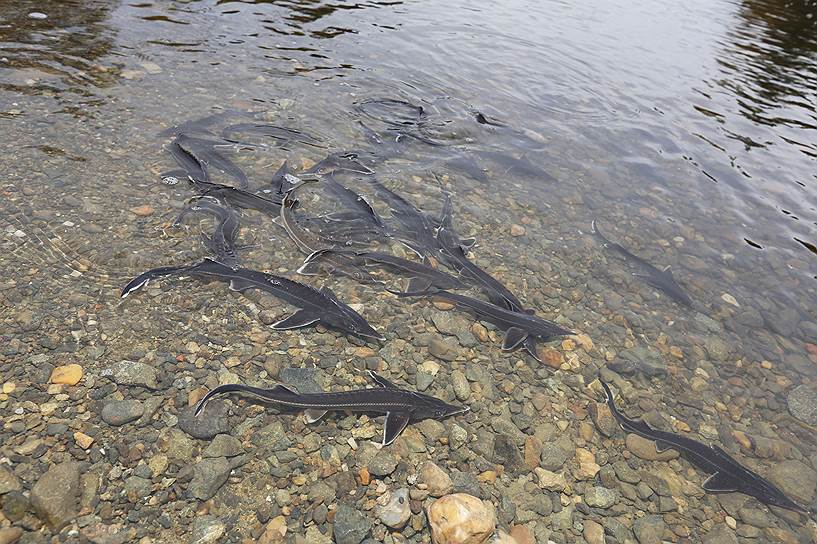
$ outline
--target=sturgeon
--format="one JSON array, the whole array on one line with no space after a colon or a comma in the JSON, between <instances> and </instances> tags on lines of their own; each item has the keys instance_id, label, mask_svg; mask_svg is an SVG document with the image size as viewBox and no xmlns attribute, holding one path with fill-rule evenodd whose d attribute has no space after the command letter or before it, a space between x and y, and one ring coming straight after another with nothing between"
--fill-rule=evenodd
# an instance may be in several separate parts
<instances>
[{"instance_id":1,"label":"sturgeon","mask_svg":"<svg viewBox=\"0 0 817 544\"><path fill-rule=\"evenodd\" d=\"M466 412L471 408L449 404L432 396L400 388L381 376L370 370L369 374L377 387L347 391L316 393L299 393L291 387L281 384L270 389L266 389L239 384L229 384L219 386L207 393L196 406L194 413L197 417L202 413L208 401L215 396L235 392L251 395L263 400L289 407L305 410L305 416L308 424L319 420L329 411L380 412L386 415L382 442L383 446L390 445L400 434L409 423L427 419L443 419L453 415Z\"/></svg>"},{"instance_id":2,"label":"sturgeon","mask_svg":"<svg viewBox=\"0 0 817 544\"><path fill-rule=\"evenodd\" d=\"M719 446L712 444L706 444L675 433L653 429L646 422L633 420L626 417L616 407L610 387L599 378L599 382L604 390L607 405L621 428L627 432L636 434L646 439L655 441L656 451L661 452L672 448L684 454L690 463L711 475L701 486L706 492L717 493L739 492L753 497L765 504L772 505L805 514L810 514L809 510L790 499L776 486L753 471L742 465Z\"/></svg>"}]
</instances>

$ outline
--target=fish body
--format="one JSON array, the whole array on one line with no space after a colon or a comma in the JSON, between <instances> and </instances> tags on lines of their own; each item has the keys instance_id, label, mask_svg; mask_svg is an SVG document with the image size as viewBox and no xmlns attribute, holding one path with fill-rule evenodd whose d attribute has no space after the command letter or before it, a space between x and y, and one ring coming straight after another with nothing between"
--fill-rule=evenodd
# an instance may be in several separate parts
<instances>
[{"instance_id":1,"label":"fish body","mask_svg":"<svg viewBox=\"0 0 817 544\"><path fill-rule=\"evenodd\" d=\"M212 166L222 171L237 181L241 189L246 189L249 185L249 181L244 171L229 159L216 150L216 146L225 145L223 141L206 139L194 137L184 134L180 134L175 141L181 148L195 158L206 169Z\"/></svg>"},{"instance_id":2,"label":"fish body","mask_svg":"<svg viewBox=\"0 0 817 544\"><path fill-rule=\"evenodd\" d=\"M436 237L436 232L439 224L400 195L389 189L376 179L370 177L369 181L379 196L384 199L389 206L392 216L399 226L391 231L392 236L400 241L421 257L437 255L439 247Z\"/></svg>"},{"instance_id":3,"label":"fish body","mask_svg":"<svg viewBox=\"0 0 817 544\"><path fill-rule=\"evenodd\" d=\"M329 255L320 261L308 259L313 253L327 249L313 233L306 231L295 219L292 215L295 192L306 184L315 181L311 180L302 183L285 194L281 203L279 217L277 222L282 226L301 252L307 255L307 258L302 266L298 269L298 273L306 275L313 275L318 273L322 265L329 268L331 272L346 276L363 283L378 283L369 273L360 266L360 261L352 256L338 253Z\"/></svg>"},{"instance_id":4,"label":"fish body","mask_svg":"<svg viewBox=\"0 0 817 544\"><path fill-rule=\"evenodd\" d=\"M232 290L240 292L256 289L266 292L298 308L296 312L284 319L272 324L272 328L276 330L296 329L320 323L327 327L345 332L362 338L383 340L383 336L370 326L363 317L337 298L327 287L319 290L305 284L279 276L244 268L234 269L210 259L206 259L194 265L172 267L162 267L148 271L134 278L122 291L121 298L125 297L154 279L170 275L190 275L229 283Z\"/></svg>"},{"instance_id":5,"label":"fish body","mask_svg":"<svg viewBox=\"0 0 817 544\"><path fill-rule=\"evenodd\" d=\"M219 203L205 197L201 197L190 206L181 212L173 224L178 226L189 213L200 212L212 215L218 220L212 235L201 234L205 245L215 256L215 260L236 270L239 266L235 243L240 226L238 216L232 209L222 206Z\"/></svg>"},{"instance_id":6,"label":"fish body","mask_svg":"<svg viewBox=\"0 0 817 544\"><path fill-rule=\"evenodd\" d=\"M357 212L359 218L370 223L375 227L381 229L385 229L385 225L381 217L377 213L365 197L350 189L336 180L333 176L329 175L324 177L324 183L328 190L339 200L352 210Z\"/></svg>"},{"instance_id":7,"label":"fish body","mask_svg":"<svg viewBox=\"0 0 817 544\"><path fill-rule=\"evenodd\" d=\"M333 253L351 254L364 261L367 266L373 265L382 266L410 278L411 282L408 291L422 291L430 288L441 289L462 289L466 287L463 282L447 273L432 267L427 264L402 258L391 254L372 251L352 251L331 248L312 253L308 259L319 259L326 255Z\"/></svg>"},{"instance_id":8,"label":"fish body","mask_svg":"<svg viewBox=\"0 0 817 544\"><path fill-rule=\"evenodd\" d=\"M180 146L177 141L172 141L166 148L177 163L181 167L181 172L177 171L169 172L162 174L163 178L172 175L184 179L188 177L203 181L208 181L209 177L206 165L198 161L195 157Z\"/></svg>"},{"instance_id":9,"label":"fish body","mask_svg":"<svg viewBox=\"0 0 817 544\"><path fill-rule=\"evenodd\" d=\"M622 429L647 439L655 441L656 450L660 452L669 449L674 449L684 454L691 463L711 475L703 484L703 489L710 493L738 492L754 497L763 503L806 514L810 513L808 509L791 500L776 486L753 471L745 467L717 445L709 445L675 433L653 429L647 423L630 419L623 415L615 405L612 393L608 384L598 379L606 395L606 402L616 420Z\"/></svg>"},{"instance_id":10,"label":"fish body","mask_svg":"<svg viewBox=\"0 0 817 544\"><path fill-rule=\"evenodd\" d=\"M225 202L236 207L246 209L252 209L273 217L277 217L280 212L280 208L282 200L278 195L273 195L269 198L238 188L217 183L198 180L192 177L188 177L188 180L191 185L200 195L212 197Z\"/></svg>"},{"instance_id":11,"label":"fish body","mask_svg":"<svg viewBox=\"0 0 817 544\"><path fill-rule=\"evenodd\" d=\"M259 123L240 123L226 126L221 133L221 137L229 141L235 141L235 134L246 134L271 138L281 143L284 145L292 141L313 146L319 146L318 141L315 137L298 130L269 124Z\"/></svg>"},{"instance_id":12,"label":"fish body","mask_svg":"<svg viewBox=\"0 0 817 544\"><path fill-rule=\"evenodd\" d=\"M537 354L529 352L536 346L526 341L532 338L540 338L545 341L550 341L557 337L575 334L574 332L555 323L527 313L512 311L488 302L451 292L440 290L441 291L413 292L407 292L403 293L391 291L395 295L403 297L418 296L428 296L441 298L473 313L480 319L492 323L505 332L502 348L505 351L514 351L523 348L538 360Z\"/></svg>"},{"instance_id":13,"label":"fish body","mask_svg":"<svg viewBox=\"0 0 817 544\"><path fill-rule=\"evenodd\" d=\"M235 392L251 395L263 400L292 408L305 410L308 422L320 420L329 411L378 412L386 414L382 443L385 446L391 444L410 422L426 419L440 419L468 411L469 408L450 404L429 395L402 389L373 372L369 372L377 387L348 391L316 393L299 393L291 388L280 384L270 389L265 389L238 384L230 384L219 386L207 393L196 406L195 415L201 414L207 402L214 396Z\"/></svg>"},{"instance_id":14,"label":"fish body","mask_svg":"<svg viewBox=\"0 0 817 544\"><path fill-rule=\"evenodd\" d=\"M595 218L591 224L591 231L601 242L603 246L619 253L629 262L640 268L643 272L632 274L638 278L661 291L677 302L688 307L692 307L692 300L682 287L676 281L669 266L662 270L657 268L643 259L633 254L619 244L609 240L599 231Z\"/></svg>"}]
</instances>

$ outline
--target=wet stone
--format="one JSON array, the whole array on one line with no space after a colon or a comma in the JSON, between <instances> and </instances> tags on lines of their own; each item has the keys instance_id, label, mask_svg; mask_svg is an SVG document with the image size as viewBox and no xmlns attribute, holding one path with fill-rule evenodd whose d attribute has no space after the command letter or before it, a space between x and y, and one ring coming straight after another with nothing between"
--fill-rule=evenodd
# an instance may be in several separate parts
<instances>
[{"instance_id":1,"label":"wet stone","mask_svg":"<svg viewBox=\"0 0 817 544\"><path fill-rule=\"evenodd\" d=\"M126 360L122 360L102 371L101 376L110 376L112 380L119 385L131 385L145 387L151 389L159 389L157 370L153 367L143 363Z\"/></svg>"},{"instance_id":2,"label":"wet stone","mask_svg":"<svg viewBox=\"0 0 817 544\"><path fill-rule=\"evenodd\" d=\"M738 540L733 530L726 525L721 523L722 524L718 524L702 537L702 544L738 544Z\"/></svg>"},{"instance_id":3,"label":"wet stone","mask_svg":"<svg viewBox=\"0 0 817 544\"><path fill-rule=\"evenodd\" d=\"M543 445L540 458L542 467L551 471L557 471L561 469L570 456L570 453L553 443L547 443Z\"/></svg>"},{"instance_id":4,"label":"wet stone","mask_svg":"<svg viewBox=\"0 0 817 544\"><path fill-rule=\"evenodd\" d=\"M371 523L367 517L359 510L346 504L339 504L335 514L333 529L333 533L334 539L337 544L358 544L363 541L371 529Z\"/></svg>"},{"instance_id":5,"label":"wet stone","mask_svg":"<svg viewBox=\"0 0 817 544\"><path fill-rule=\"evenodd\" d=\"M408 489L403 488L393 492L388 492L378 499L378 505L376 508L376 514L382 523L391 529L399 529L405 526L411 517L411 513L409 501L409 494Z\"/></svg>"},{"instance_id":6,"label":"wet stone","mask_svg":"<svg viewBox=\"0 0 817 544\"><path fill-rule=\"evenodd\" d=\"M801 462L796 460L787 460L775 464L768 473L768 479L782 490L788 496L805 504L811 504L815 497L817 490L817 473L812 469Z\"/></svg>"},{"instance_id":7,"label":"wet stone","mask_svg":"<svg viewBox=\"0 0 817 544\"><path fill-rule=\"evenodd\" d=\"M812 426L817 426L817 388L806 384L802 384L792 389L787 397L788 408L790 413L799 420Z\"/></svg>"},{"instance_id":8,"label":"wet stone","mask_svg":"<svg viewBox=\"0 0 817 544\"><path fill-rule=\"evenodd\" d=\"M204 516L198 516L193 520L189 543L192 544L214 544L220 541L226 530L226 525L221 521L213 516L206 515Z\"/></svg>"},{"instance_id":9,"label":"wet stone","mask_svg":"<svg viewBox=\"0 0 817 544\"><path fill-rule=\"evenodd\" d=\"M192 497L201 500L207 500L213 497L219 489L227 480L231 471L229 462L226 457L221 457L212 459L204 459L193 467L193 478L189 487L189 492Z\"/></svg>"},{"instance_id":10,"label":"wet stone","mask_svg":"<svg viewBox=\"0 0 817 544\"><path fill-rule=\"evenodd\" d=\"M466 401L471 395L471 390L465 375L459 370L452 371L451 378L452 386L457 399L461 401Z\"/></svg>"},{"instance_id":11,"label":"wet stone","mask_svg":"<svg viewBox=\"0 0 817 544\"><path fill-rule=\"evenodd\" d=\"M663 535L666 525L661 515L647 515L637 519L633 524L633 531L639 543L640 544L661 544Z\"/></svg>"},{"instance_id":12,"label":"wet stone","mask_svg":"<svg viewBox=\"0 0 817 544\"><path fill-rule=\"evenodd\" d=\"M112 401L105 404L101 414L103 421L113 426L120 426L138 419L143 415L144 409L143 404L137 400L123 400L119 401Z\"/></svg>"},{"instance_id":13,"label":"wet stone","mask_svg":"<svg viewBox=\"0 0 817 544\"><path fill-rule=\"evenodd\" d=\"M387 476L393 472L397 466L397 459L385 449L381 449L371 460L368 465L368 469L371 474L377 477L383 477Z\"/></svg>"},{"instance_id":14,"label":"wet stone","mask_svg":"<svg viewBox=\"0 0 817 544\"><path fill-rule=\"evenodd\" d=\"M669 449L662 452L657 452L655 446L655 442L631 433L626 436L625 443L628 450L641 459L650 460L657 460L664 461L674 459L679 457L678 451L673 449Z\"/></svg>"},{"instance_id":15,"label":"wet stone","mask_svg":"<svg viewBox=\"0 0 817 544\"><path fill-rule=\"evenodd\" d=\"M18 491L22 489L22 485L18 477L10 470L4 466L0 465L0 495L3 495L12 491Z\"/></svg>"},{"instance_id":16,"label":"wet stone","mask_svg":"<svg viewBox=\"0 0 817 544\"><path fill-rule=\"evenodd\" d=\"M207 408L206 417L201 416L197 418L194 414L194 406L184 408L178 416L178 427L193 438L209 440L219 434L226 433L230 430L229 423L226 415L227 411L225 403L219 400L215 400L207 403Z\"/></svg>"},{"instance_id":17,"label":"wet stone","mask_svg":"<svg viewBox=\"0 0 817 544\"><path fill-rule=\"evenodd\" d=\"M599 486L592 486L585 492L584 499L588 506L606 509L610 507L618 501L618 493L614 490Z\"/></svg>"},{"instance_id":18,"label":"wet stone","mask_svg":"<svg viewBox=\"0 0 817 544\"><path fill-rule=\"evenodd\" d=\"M418 483L426 484L429 494L433 497L440 497L453 491L453 483L451 477L444 470L434 463L430 461L426 461L420 468L418 479Z\"/></svg>"},{"instance_id":19,"label":"wet stone","mask_svg":"<svg viewBox=\"0 0 817 544\"><path fill-rule=\"evenodd\" d=\"M52 530L57 531L75 518L79 510L80 478L80 465L76 462L70 461L51 467L37 482L32 489L29 497L32 505L38 516L49 525Z\"/></svg>"},{"instance_id":20,"label":"wet stone","mask_svg":"<svg viewBox=\"0 0 817 544\"><path fill-rule=\"evenodd\" d=\"M208 458L227 457L233 457L242 454L244 451L240 441L236 438L227 434L218 434L205 449L201 456Z\"/></svg>"}]
</instances>

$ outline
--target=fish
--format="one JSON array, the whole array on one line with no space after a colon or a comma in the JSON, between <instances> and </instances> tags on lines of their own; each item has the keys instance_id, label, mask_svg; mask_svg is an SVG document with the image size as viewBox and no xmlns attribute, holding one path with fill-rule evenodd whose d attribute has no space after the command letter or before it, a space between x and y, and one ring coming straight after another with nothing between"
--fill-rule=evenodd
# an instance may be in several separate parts
<instances>
[{"instance_id":1,"label":"fish","mask_svg":"<svg viewBox=\"0 0 817 544\"><path fill-rule=\"evenodd\" d=\"M224 141L204 139L190 136L186 134L180 134L175 141L181 148L195 158L204 168L208 169L212 166L222 171L229 176L235 179L239 184L239 188L246 189L249 185L249 180L243 170L230 160L216 150L216 147L225 145Z\"/></svg>"},{"instance_id":2,"label":"fish","mask_svg":"<svg viewBox=\"0 0 817 544\"><path fill-rule=\"evenodd\" d=\"M522 348L537 360L540 360L535 352L536 344L525 341L532 338L539 338L547 342L561 336L574 335L574 332L555 323L531 314L513 311L507 309L485 301L443 290L429 290L421 292L399 292L386 289L391 293L399 297L408 297L423 296L441 298L475 314L480 319L493 324L505 332L502 347L503 351L512 352Z\"/></svg>"},{"instance_id":3,"label":"fish","mask_svg":"<svg viewBox=\"0 0 817 544\"><path fill-rule=\"evenodd\" d=\"M518 158L503 152L489 150L477 151L477 153L480 157L488 159L498 165L501 169L501 173L505 175L520 176L550 182L556 182L556 179L545 171L539 166L527 159L524 155Z\"/></svg>"},{"instance_id":4,"label":"fish","mask_svg":"<svg viewBox=\"0 0 817 544\"><path fill-rule=\"evenodd\" d=\"M376 412L385 413L385 419L382 446L388 446L397 438L409 423L427 419L439 420L469 411L470 407L453 405L435 397L421 393L400 388L382 376L370 370L369 374L377 387L345 391L314 393L299 393L290 386L279 384L270 389L266 389L240 384L228 384L219 386L208 392L195 407L194 415L198 417L204 410L207 402L215 396L231 393L240 393L254 396L264 401L271 402L292 408L303 409L308 423L312 423L321 419L329 411Z\"/></svg>"},{"instance_id":5,"label":"fish","mask_svg":"<svg viewBox=\"0 0 817 544\"><path fill-rule=\"evenodd\" d=\"M198 161L195 157L180 146L177 141L172 141L166 148L170 153L182 170L175 170L170 172L166 172L161 175L163 179L171 177L184 179L190 177L203 181L209 181L209 177L206 165Z\"/></svg>"},{"instance_id":6,"label":"fish","mask_svg":"<svg viewBox=\"0 0 817 544\"><path fill-rule=\"evenodd\" d=\"M171 267L161 267L144 272L129 282L119 295L123 298L155 279L170 275L187 275L229 283L229 289L242 293L252 289L261 290L298 308L296 312L270 326L275 330L292 330L318 324L365 339L386 340L363 317L346 304L340 301L327 286L319 290L305 284L279 276L245 268L232 268L208 258L193 265Z\"/></svg>"},{"instance_id":7,"label":"fish","mask_svg":"<svg viewBox=\"0 0 817 544\"><path fill-rule=\"evenodd\" d=\"M330 272L349 277L361 283L374 284L379 282L361 267L359 260L348 255L333 254L319 262L315 260L310 261L308 257L317 251L324 250L325 246L316 240L316 236L303 228L291 215L294 203L294 193L308 183L314 182L314 180L305 180L301 184L286 193L279 208L280 212L276 222L282 226L301 252L308 256L303 265L296 271L300 274L309 275L317 274L323 266L329 266Z\"/></svg>"},{"instance_id":8,"label":"fish","mask_svg":"<svg viewBox=\"0 0 817 544\"><path fill-rule=\"evenodd\" d=\"M328 190L339 200L358 213L358 217L367 222L369 222L375 227L382 230L386 228L382 219L365 197L361 195L337 181L331 174L322 178Z\"/></svg>"},{"instance_id":9,"label":"fish","mask_svg":"<svg viewBox=\"0 0 817 544\"><path fill-rule=\"evenodd\" d=\"M289 191L302 180L296 176L289 167L286 159L284 162L274 174L270 183L276 195L282 195Z\"/></svg>"},{"instance_id":10,"label":"fish","mask_svg":"<svg viewBox=\"0 0 817 544\"><path fill-rule=\"evenodd\" d=\"M356 106L357 110L372 119L379 121L387 126L386 131L392 133L394 142L398 142L404 137L409 137L432 146L439 146L444 145L426 135L424 131L424 125L427 119L427 115L423 106L413 104L404 100L394 99L375 99L364 101Z\"/></svg>"},{"instance_id":11,"label":"fish","mask_svg":"<svg viewBox=\"0 0 817 544\"><path fill-rule=\"evenodd\" d=\"M692 464L710 475L702 486L705 491L711 493L739 492L753 497L764 504L771 505L809 515L810 510L790 499L776 486L753 471L742 465L738 461L717 445L703 443L675 433L657 430L650 427L646 422L633 420L626 417L616 407L610 387L599 378L599 382L604 390L607 405L621 428L627 432L636 434L646 439L655 441L656 451L661 452L672 448L682 453Z\"/></svg>"},{"instance_id":12,"label":"fish","mask_svg":"<svg viewBox=\"0 0 817 544\"><path fill-rule=\"evenodd\" d=\"M360 157L360 153L352 151L353 152L340 152L332 153L302 173L307 174L325 174L338 171L344 171L368 175L374 174L373 170L361 162Z\"/></svg>"},{"instance_id":13,"label":"fish","mask_svg":"<svg viewBox=\"0 0 817 544\"><path fill-rule=\"evenodd\" d=\"M643 259L633 254L619 244L608 240L599 230L595 218L591 223L591 233L597 237L605 248L613 249L619 253L629 262L640 268L644 272L632 274L634 276L662 292L680 304L692 308L693 300L676 281L669 265L662 270L657 268Z\"/></svg>"},{"instance_id":14,"label":"fish","mask_svg":"<svg viewBox=\"0 0 817 544\"><path fill-rule=\"evenodd\" d=\"M457 175L464 173L473 179L482 183L489 183L489 178L485 169L476 161L470 153L461 152L451 158L444 160L442 164L443 168L441 169L442 173L447 173Z\"/></svg>"},{"instance_id":15,"label":"fish","mask_svg":"<svg viewBox=\"0 0 817 544\"><path fill-rule=\"evenodd\" d=\"M439 245L436 238L436 232L439 226L437 222L400 195L389 189L375 178L368 178L376 193L385 200L389 206L393 219L401 225L389 234L421 257L438 255Z\"/></svg>"},{"instance_id":16,"label":"fish","mask_svg":"<svg viewBox=\"0 0 817 544\"><path fill-rule=\"evenodd\" d=\"M300 130L268 124L260 123L240 123L227 126L221 131L221 137L229 141L234 141L234 137L235 133L245 134L268 137L283 142L283 145L292 141L316 147L324 147L319 144L318 139Z\"/></svg>"},{"instance_id":17,"label":"fish","mask_svg":"<svg viewBox=\"0 0 817 544\"><path fill-rule=\"evenodd\" d=\"M205 197L198 197L193 204L181 212L174 222L174 226L179 226L188 214L194 212L205 212L219 219L212 235L202 234L204 244L215 256L215 260L235 270L239 265L235 242L240 227L238 216L234 210L223 206L216 200Z\"/></svg>"},{"instance_id":18,"label":"fish","mask_svg":"<svg viewBox=\"0 0 817 544\"><path fill-rule=\"evenodd\" d=\"M198 119L187 121L163 130L157 134L161 137L176 136L183 134L195 133L213 136L210 128L217 124L223 120L233 117L252 117L261 112L250 112L238 110L225 110Z\"/></svg>"},{"instance_id":19,"label":"fish","mask_svg":"<svg viewBox=\"0 0 817 544\"><path fill-rule=\"evenodd\" d=\"M477 123L482 124L500 127L506 127L507 125L491 117L489 117L478 111L474 112L475 119Z\"/></svg>"},{"instance_id":20,"label":"fish","mask_svg":"<svg viewBox=\"0 0 817 544\"><path fill-rule=\"evenodd\" d=\"M307 258L312 260L320 258L331 253L345 253L352 254L364 261L367 266L373 265L382 266L408 277L410 281L407 291L423 291L430 288L441 289L462 289L468 286L456 277L428 265L426 260L419 262L406 259L387 253L371 251L354 251L328 248L313 253Z\"/></svg>"},{"instance_id":21,"label":"fish","mask_svg":"<svg viewBox=\"0 0 817 544\"><path fill-rule=\"evenodd\" d=\"M200 195L212 197L236 207L246 209L252 209L276 218L279 214L282 200L278 195L273 195L269 198L238 188L213 182L209 182L198 180L192 177L188 177L188 182Z\"/></svg>"}]
</instances>

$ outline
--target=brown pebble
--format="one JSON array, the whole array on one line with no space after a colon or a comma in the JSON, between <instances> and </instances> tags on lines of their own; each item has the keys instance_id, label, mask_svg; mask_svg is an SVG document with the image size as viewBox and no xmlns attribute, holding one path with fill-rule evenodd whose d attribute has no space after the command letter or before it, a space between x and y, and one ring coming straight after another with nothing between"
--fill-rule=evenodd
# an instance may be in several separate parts
<instances>
[{"instance_id":1,"label":"brown pebble","mask_svg":"<svg viewBox=\"0 0 817 544\"><path fill-rule=\"evenodd\" d=\"M546 366L553 368L559 368L564 361L561 353L553 348L546 346L542 346L539 350L539 357Z\"/></svg>"},{"instance_id":2,"label":"brown pebble","mask_svg":"<svg viewBox=\"0 0 817 544\"><path fill-rule=\"evenodd\" d=\"M154 208L149 205L145 204L140 206L130 208L130 211L136 215L142 217L151 216L154 212Z\"/></svg>"},{"instance_id":3,"label":"brown pebble","mask_svg":"<svg viewBox=\"0 0 817 544\"><path fill-rule=\"evenodd\" d=\"M471 331L474 335L480 342L485 343L489 341L490 337L486 328L481 324L476 322L471 326Z\"/></svg>"},{"instance_id":4,"label":"brown pebble","mask_svg":"<svg viewBox=\"0 0 817 544\"><path fill-rule=\"evenodd\" d=\"M434 307L438 309L443 311L447 311L452 309L456 306L450 302L439 300L433 300L432 303Z\"/></svg>"},{"instance_id":5,"label":"brown pebble","mask_svg":"<svg viewBox=\"0 0 817 544\"><path fill-rule=\"evenodd\" d=\"M54 368L50 377L50 382L56 384L63 384L72 386L77 384L81 379L83 374L83 370L81 366L77 364L70 364L66 365L62 365Z\"/></svg>"},{"instance_id":6,"label":"brown pebble","mask_svg":"<svg viewBox=\"0 0 817 544\"><path fill-rule=\"evenodd\" d=\"M208 390L204 387L199 387L192 390L188 393L188 406L193 406L196 404L207 394Z\"/></svg>"},{"instance_id":7,"label":"brown pebble","mask_svg":"<svg viewBox=\"0 0 817 544\"><path fill-rule=\"evenodd\" d=\"M89 448L94 442L94 438L87 435L81 432L75 432L73 436L74 436L75 441L79 447L85 450Z\"/></svg>"},{"instance_id":8,"label":"brown pebble","mask_svg":"<svg viewBox=\"0 0 817 544\"><path fill-rule=\"evenodd\" d=\"M513 224L511 227L510 232L511 236L517 237L522 236L524 235L526 231L525 227L522 226L517 224Z\"/></svg>"},{"instance_id":9,"label":"brown pebble","mask_svg":"<svg viewBox=\"0 0 817 544\"><path fill-rule=\"evenodd\" d=\"M514 541L518 544L536 544L536 540L530 530L525 526L521 525L517 525L512 527L510 531L510 535Z\"/></svg>"},{"instance_id":10,"label":"brown pebble","mask_svg":"<svg viewBox=\"0 0 817 544\"><path fill-rule=\"evenodd\" d=\"M358 475L362 486L368 486L371 480L371 478L368 469L364 467L359 470Z\"/></svg>"},{"instance_id":11,"label":"brown pebble","mask_svg":"<svg viewBox=\"0 0 817 544\"><path fill-rule=\"evenodd\" d=\"M354 355L359 358L366 358L375 356L376 352L371 348L366 346L355 348Z\"/></svg>"}]
</instances>

